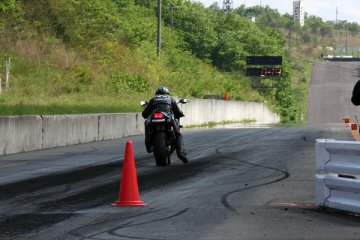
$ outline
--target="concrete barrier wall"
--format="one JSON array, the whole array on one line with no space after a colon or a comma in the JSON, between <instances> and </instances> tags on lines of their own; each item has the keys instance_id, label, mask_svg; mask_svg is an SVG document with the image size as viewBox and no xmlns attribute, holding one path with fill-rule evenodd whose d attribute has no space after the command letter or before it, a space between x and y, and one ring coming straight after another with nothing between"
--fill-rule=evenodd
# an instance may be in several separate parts
<instances>
[{"instance_id":1,"label":"concrete barrier wall","mask_svg":"<svg viewBox=\"0 0 360 240\"><path fill-rule=\"evenodd\" d=\"M142 117L140 113L124 113L122 114L103 114L99 115L99 140L105 140L114 139L126 136L144 133L144 127Z\"/></svg>"},{"instance_id":2,"label":"concrete barrier wall","mask_svg":"<svg viewBox=\"0 0 360 240\"><path fill-rule=\"evenodd\" d=\"M23 152L41 149L42 147L42 118L39 116L21 116L17 117L0 117L0 155L2 155L19 152Z\"/></svg>"},{"instance_id":3,"label":"concrete barrier wall","mask_svg":"<svg viewBox=\"0 0 360 240\"><path fill-rule=\"evenodd\" d=\"M270 111L266 105L262 103L233 101L215 100L189 99L189 102L186 104L179 104L180 107L185 114L185 118L181 119L181 124L185 126L203 124L203 123L214 122L219 123L225 121L230 121L253 120L260 124L271 124L280 122L280 117Z\"/></svg>"},{"instance_id":4,"label":"concrete barrier wall","mask_svg":"<svg viewBox=\"0 0 360 240\"><path fill-rule=\"evenodd\" d=\"M57 147L89 142L113 139L131 135L135 135L144 133L144 120L140 113L116 113L112 114L95 114L73 115L35 116L0 117L0 155ZM235 121L239 121L247 119L256 120L256 123L269 124L280 122L280 117L271 112L264 104L260 103L214 100L190 99L188 104L183 105L179 105L186 115L181 122L184 126L196 125L210 122Z\"/></svg>"},{"instance_id":5,"label":"concrete barrier wall","mask_svg":"<svg viewBox=\"0 0 360 240\"><path fill-rule=\"evenodd\" d=\"M98 130L99 115L93 114L87 115L63 115L43 116L42 127L43 131L42 148L47 148L65 146L89 142L98 141L99 137Z\"/></svg>"}]
</instances>

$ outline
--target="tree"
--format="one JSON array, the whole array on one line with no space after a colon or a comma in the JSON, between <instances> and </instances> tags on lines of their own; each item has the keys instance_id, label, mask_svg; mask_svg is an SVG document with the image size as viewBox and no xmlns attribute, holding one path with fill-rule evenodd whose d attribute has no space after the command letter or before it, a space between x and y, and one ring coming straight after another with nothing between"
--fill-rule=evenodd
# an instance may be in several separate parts
<instances>
[{"instance_id":1,"label":"tree","mask_svg":"<svg viewBox=\"0 0 360 240\"><path fill-rule=\"evenodd\" d=\"M324 23L320 26L320 33L323 39L326 36L331 37L333 36L334 26L335 25L331 22L328 21Z\"/></svg>"},{"instance_id":2,"label":"tree","mask_svg":"<svg viewBox=\"0 0 360 240\"><path fill-rule=\"evenodd\" d=\"M203 7L202 4L197 3L193 3L186 1L181 1L179 0L174 2L176 6L176 11L174 24L174 28L178 33L184 40L185 45L183 47L187 50L191 52L196 56L201 59L210 59L212 52L217 43L217 36L215 31L216 21L216 16L213 11L210 10Z\"/></svg>"},{"instance_id":3,"label":"tree","mask_svg":"<svg viewBox=\"0 0 360 240\"><path fill-rule=\"evenodd\" d=\"M218 43L212 55L212 59L215 66L227 71L244 71L246 56L253 55L281 55L281 51L284 41L281 35L272 30L267 28L262 31L254 24L247 20L235 14L226 14L223 18L219 19L217 28L218 36Z\"/></svg>"},{"instance_id":4,"label":"tree","mask_svg":"<svg viewBox=\"0 0 360 240\"><path fill-rule=\"evenodd\" d=\"M24 21L24 11L22 7L21 6L21 1L17 0L7 0L5 1L1 1L0 4L0 14L1 18L0 23L0 28L4 29L13 30L11 31L18 30L16 31L20 30L16 28Z\"/></svg>"},{"instance_id":5,"label":"tree","mask_svg":"<svg viewBox=\"0 0 360 240\"><path fill-rule=\"evenodd\" d=\"M314 36L314 47L318 46L317 45L317 40L318 30L323 24L322 18L314 16L309 16L306 20L306 25L309 26L311 32Z\"/></svg>"}]
</instances>

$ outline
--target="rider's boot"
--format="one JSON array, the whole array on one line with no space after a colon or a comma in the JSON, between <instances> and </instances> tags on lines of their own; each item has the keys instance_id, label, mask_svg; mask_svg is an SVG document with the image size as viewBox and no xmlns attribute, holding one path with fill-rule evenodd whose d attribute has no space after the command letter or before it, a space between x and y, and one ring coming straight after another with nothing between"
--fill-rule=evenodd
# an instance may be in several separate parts
<instances>
[{"instance_id":1,"label":"rider's boot","mask_svg":"<svg viewBox=\"0 0 360 240\"><path fill-rule=\"evenodd\" d=\"M146 152L147 151L149 153L151 153L153 150L152 144L145 139Z\"/></svg>"},{"instance_id":2,"label":"rider's boot","mask_svg":"<svg viewBox=\"0 0 360 240\"><path fill-rule=\"evenodd\" d=\"M176 133L176 141L177 143L176 150L178 158L184 163L188 163L188 158L186 156L186 152L184 148L183 139L181 134L180 133Z\"/></svg>"}]
</instances>

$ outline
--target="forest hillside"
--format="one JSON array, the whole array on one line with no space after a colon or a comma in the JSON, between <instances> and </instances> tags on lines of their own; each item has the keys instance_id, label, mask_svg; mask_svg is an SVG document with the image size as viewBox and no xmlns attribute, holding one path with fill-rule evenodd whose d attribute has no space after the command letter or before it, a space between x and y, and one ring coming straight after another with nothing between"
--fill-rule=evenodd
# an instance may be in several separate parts
<instances>
[{"instance_id":1,"label":"forest hillside","mask_svg":"<svg viewBox=\"0 0 360 240\"><path fill-rule=\"evenodd\" d=\"M162 41L161 56L157 56L157 1L149 0L36 0L8 0L0 2L0 74L1 78L0 115L87 113L140 111L139 101L151 98L156 88L162 85L167 86L173 95L184 97L204 98L210 95L224 96L227 90L231 100L264 102L274 111L280 114L283 122L302 122L306 111L307 86L310 80L311 64L319 59L320 54L327 54L334 39L334 26L310 15L307 19L307 25L302 28L292 21L291 15L283 15L268 7L238 8L227 14L215 4L206 9L202 4L186 0L174 0L170 1L176 7L171 9L169 0L162 0ZM246 56L283 56L282 77L276 79L272 78L254 79L245 76ZM339 35L344 33L345 26L355 45L359 27L354 25L347 25L337 29ZM6 77L6 65L8 66L9 78ZM251 20L254 15L256 22Z\"/></svg>"}]
</instances>

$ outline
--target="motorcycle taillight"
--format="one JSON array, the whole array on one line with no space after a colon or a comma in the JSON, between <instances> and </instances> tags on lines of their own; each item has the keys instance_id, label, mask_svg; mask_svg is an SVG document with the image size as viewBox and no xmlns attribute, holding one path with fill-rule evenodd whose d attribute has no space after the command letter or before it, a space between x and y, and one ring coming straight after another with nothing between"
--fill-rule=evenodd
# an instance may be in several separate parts
<instances>
[{"instance_id":1,"label":"motorcycle taillight","mask_svg":"<svg viewBox=\"0 0 360 240\"><path fill-rule=\"evenodd\" d=\"M165 116L161 113L155 113L153 116L154 119L160 119L164 117Z\"/></svg>"}]
</instances>

